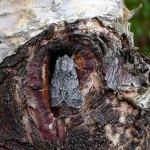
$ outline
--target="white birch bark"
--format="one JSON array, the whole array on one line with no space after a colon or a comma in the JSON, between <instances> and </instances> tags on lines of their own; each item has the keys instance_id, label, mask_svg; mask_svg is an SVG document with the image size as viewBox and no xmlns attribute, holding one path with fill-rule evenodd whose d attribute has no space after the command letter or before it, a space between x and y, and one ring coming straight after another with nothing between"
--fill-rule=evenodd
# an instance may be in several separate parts
<instances>
[{"instance_id":1,"label":"white birch bark","mask_svg":"<svg viewBox=\"0 0 150 150\"><path fill-rule=\"evenodd\" d=\"M128 28L129 24L126 19L130 16L130 12L125 8L123 0L65 0L24 0L20 1L14 0L1 0L0 3L0 62L2 62L4 58L11 55L15 53L15 49L20 45L21 45L44 30L46 27L52 23L56 23L65 20L69 22L72 22L80 18L87 18L98 17L102 20L104 24L114 28L119 31L117 32L128 34L132 48L133 46L133 37Z\"/></svg>"}]
</instances>

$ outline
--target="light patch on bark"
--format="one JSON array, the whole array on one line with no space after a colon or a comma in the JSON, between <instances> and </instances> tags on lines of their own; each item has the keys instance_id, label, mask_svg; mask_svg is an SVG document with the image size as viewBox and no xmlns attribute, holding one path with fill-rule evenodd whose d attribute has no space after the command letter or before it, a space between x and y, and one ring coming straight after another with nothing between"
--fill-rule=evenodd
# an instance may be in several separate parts
<instances>
[{"instance_id":1,"label":"light patch on bark","mask_svg":"<svg viewBox=\"0 0 150 150\"><path fill-rule=\"evenodd\" d=\"M142 88L141 91L138 91L142 93L140 94L137 92L133 92L128 94L123 92L122 95L122 96L128 100L128 101L132 101L133 104L143 109L145 109L149 111L150 107L150 88L146 89L145 88L142 92Z\"/></svg>"},{"instance_id":2,"label":"light patch on bark","mask_svg":"<svg viewBox=\"0 0 150 150\"><path fill-rule=\"evenodd\" d=\"M119 143L120 139L120 133L113 134L113 130L111 124L107 124L105 127L106 133L105 134L108 138L109 140L113 142L114 146L115 146Z\"/></svg>"}]
</instances>

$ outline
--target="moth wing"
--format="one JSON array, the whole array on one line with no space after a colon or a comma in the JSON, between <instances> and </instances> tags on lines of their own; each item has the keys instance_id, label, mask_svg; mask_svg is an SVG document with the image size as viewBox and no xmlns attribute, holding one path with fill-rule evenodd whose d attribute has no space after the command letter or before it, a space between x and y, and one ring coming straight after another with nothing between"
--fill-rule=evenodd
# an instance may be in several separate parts
<instances>
[{"instance_id":1,"label":"moth wing","mask_svg":"<svg viewBox=\"0 0 150 150\"><path fill-rule=\"evenodd\" d=\"M70 78L69 76L67 80L65 80L64 85L64 86L67 90L67 95L65 101L69 106L76 108L81 108L83 104L82 96L81 95L79 86L79 82L77 77L75 68L73 68L72 72L75 74L71 74Z\"/></svg>"},{"instance_id":2,"label":"moth wing","mask_svg":"<svg viewBox=\"0 0 150 150\"><path fill-rule=\"evenodd\" d=\"M61 70L60 72L61 69L60 66L62 59L59 57L56 62L55 69L51 82L51 86L50 84L51 88L50 86L51 99L50 101L51 107L55 107L61 104L63 100L62 100L61 96L62 82Z\"/></svg>"},{"instance_id":3,"label":"moth wing","mask_svg":"<svg viewBox=\"0 0 150 150\"><path fill-rule=\"evenodd\" d=\"M50 102L52 107L55 107L61 104L62 102L60 87L59 85L61 85L60 82L59 78L57 79L58 78L53 78L51 82L51 101Z\"/></svg>"},{"instance_id":4,"label":"moth wing","mask_svg":"<svg viewBox=\"0 0 150 150\"><path fill-rule=\"evenodd\" d=\"M69 93L67 99L65 99L66 103L70 106L76 108L81 108L83 105L83 103L81 95L79 90L77 89L72 90L74 91L69 91Z\"/></svg>"}]
</instances>

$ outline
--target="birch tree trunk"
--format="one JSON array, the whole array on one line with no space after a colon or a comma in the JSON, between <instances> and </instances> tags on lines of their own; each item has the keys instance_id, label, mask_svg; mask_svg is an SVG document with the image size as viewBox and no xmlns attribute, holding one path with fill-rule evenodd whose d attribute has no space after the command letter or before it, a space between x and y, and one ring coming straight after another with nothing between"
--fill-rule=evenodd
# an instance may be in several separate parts
<instances>
[{"instance_id":1,"label":"birch tree trunk","mask_svg":"<svg viewBox=\"0 0 150 150\"><path fill-rule=\"evenodd\" d=\"M0 5L0 107L0 149L27 150L51 150L55 149L68 150L114 150L123 149L132 150L146 150L150 149L150 64L150 60L139 54L134 46L133 35L130 31L130 25L128 21L141 6L139 6L136 10L130 11L126 8L122 0L46 0L25 0L20 2L13 0L1 0Z\"/></svg>"}]
</instances>

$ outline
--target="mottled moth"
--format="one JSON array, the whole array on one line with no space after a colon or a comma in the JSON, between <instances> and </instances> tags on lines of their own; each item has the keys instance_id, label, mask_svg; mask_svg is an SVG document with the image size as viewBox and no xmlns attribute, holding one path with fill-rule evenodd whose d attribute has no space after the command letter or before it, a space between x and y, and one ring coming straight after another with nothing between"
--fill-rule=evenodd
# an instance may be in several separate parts
<instances>
[{"instance_id":1,"label":"mottled moth","mask_svg":"<svg viewBox=\"0 0 150 150\"><path fill-rule=\"evenodd\" d=\"M51 89L50 87L51 95L51 106L54 107L58 106L65 102L66 103L70 106L75 108L79 108L82 106L83 102L82 103L82 98L79 87L79 83L76 71L75 66L73 59L66 55L63 56L58 58L55 65L55 69L52 77L51 84Z\"/></svg>"}]
</instances>

